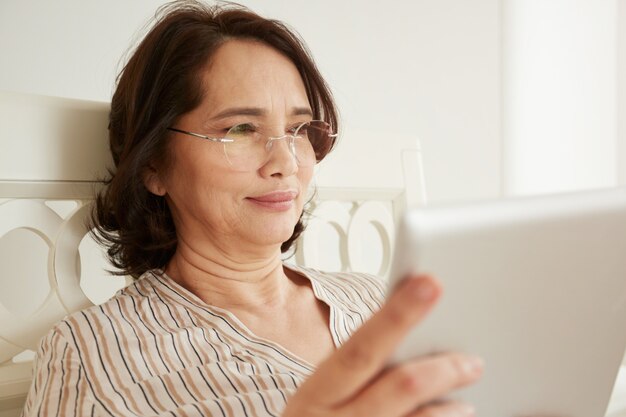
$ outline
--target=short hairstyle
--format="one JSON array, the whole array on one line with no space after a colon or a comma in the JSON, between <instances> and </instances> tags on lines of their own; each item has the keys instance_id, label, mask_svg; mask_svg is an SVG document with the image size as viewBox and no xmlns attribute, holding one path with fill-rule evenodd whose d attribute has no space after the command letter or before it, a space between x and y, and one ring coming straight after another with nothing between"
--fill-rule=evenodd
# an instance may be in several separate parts
<instances>
[{"instance_id":1,"label":"short hairstyle","mask_svg":"<svg viewBox=\"0 0 626 417\"><path fill-rule=\"evenodd\" d=\"M117 78L117 86L112 98L108 129L111 150L115 166L105 181L106 186L96 197L96 203L91 218L92 234L97 241L106 247L109 260L118 269L115 273L138 277L149 269L165 267L176 250L177 240L173 219L165 198L149 193L142 179L150 163L167 164L167 145L170 135L167 129L182 115L195 109L203 99L202 72L218 47L230 39L246 39L259 41L277 50L294 63L303 81L314 118L329 122L333 131L338 132L338 113L331 93L304 43L295 32L279 21L264 18L238 4L208 5L195 1L179 1L164 6L157 11L155 23L137 47ZM291 237L281 245L282 254L288 251L305 227L302 213ZM316 152L319 162L331 148Z\"/></svg>"}]
</instances>

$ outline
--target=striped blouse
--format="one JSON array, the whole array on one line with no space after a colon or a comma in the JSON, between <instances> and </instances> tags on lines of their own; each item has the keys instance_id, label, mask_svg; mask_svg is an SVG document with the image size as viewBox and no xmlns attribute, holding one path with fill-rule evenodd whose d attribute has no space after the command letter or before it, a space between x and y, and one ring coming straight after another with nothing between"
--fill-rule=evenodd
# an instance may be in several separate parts
<instances>
[{"instance_id":1,"label":"striped blouse","mask_svg":"<svg viewBox=\"0 0 626 417\"><path fill-rule=\"evenodd\" d=\"M251 417L280 416L288 398L314 369L310 364L274 342L256 336L229 311L208 305L159 270L147 272L139 279L105 303L71 314L53 328L42 340L35 363L35 373L22 416L171 416L175 417L210 416L236 416ZM338 348L374 312L380 308L385 289L381 280L368 274L352 273L330 273L284 264L310 279L315 296L330 306L330 329L334 343Z\"/></svg>"}]
</instances>

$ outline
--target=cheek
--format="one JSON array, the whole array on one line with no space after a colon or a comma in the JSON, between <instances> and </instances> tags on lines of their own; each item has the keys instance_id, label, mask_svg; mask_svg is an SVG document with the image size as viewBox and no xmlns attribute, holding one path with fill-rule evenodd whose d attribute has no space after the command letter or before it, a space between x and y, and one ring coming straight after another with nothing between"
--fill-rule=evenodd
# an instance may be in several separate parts
<instances>
[{"instance_id":1,"label":"cheek","mask_svg":"<svg viewBox=\"0 0 626 417\"><path fill-rule=\"evenodd\" d=\"M241 184L230 178L212 174L204 174L196 172L189 172L177 179L179 186L169 195L175 208L176 215L181 223L198 230L203 229L207 231L218 231L229 234L232 230L239 229L249 221L241 209L240 194L236 191L241 189Z\"/></svg>"},{"instance_id":2,"label":"cheek","mask_svg":"<svg viewBox=\"0 0 626 417\"><path fill-rule=\"evenodd\" d=\"M304 169L300 168L298 175L298 179L300 184L301 190L300 194L298 198L299 207L300 213L307 202L310 196L309 190L309 186L311 182L314 172L313 167L308 167Z\"/></svg>"},{"instance_id":3,"label":"cheek","mask_svg":"<svg viewBox=\"0 0 626 417\"><path fill-rule=\"evenodd\" d=\"M178 208L185 210L195 210L222 203L228 200L223 197L223 193L230 188L228 182L232 182L232 178L224 173L224 171L220 165L214 147L201 145L211 145L204 143L193 143L194 139L190 137L191 141L175 143L172 150L172 157L166 173L164 183L168 194Z\"/></svg>"},{"instance_id":4,"label":"cheek","mask_svg":"<svg viewBox=\"0 0 626 417\"><path fill-rule=\"evenodd\" d=\"M312 179L314 174L314 167L307 167L305 168L300 168L298 174L298 178L301 188L302 192L306 193L307 192Z\"/></svg>"}]
</instances>

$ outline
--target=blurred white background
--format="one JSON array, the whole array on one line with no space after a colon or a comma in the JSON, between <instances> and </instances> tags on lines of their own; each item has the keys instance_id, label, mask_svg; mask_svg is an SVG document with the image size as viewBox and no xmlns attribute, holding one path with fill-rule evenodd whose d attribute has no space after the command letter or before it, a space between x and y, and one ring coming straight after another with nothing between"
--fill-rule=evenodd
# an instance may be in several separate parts
<instances>
[{"instance_id":1,"label":"blurred white background","mask_svg":"<svg viewBox=\"0 0 626 417\"><path fill-rule=\"evenodd\" d=\"M397 158L398 149L412 146L417 138L422 142L427 188L431 202L474 199L610 186L626 183L626 45L626 0L429 0L380 2L368 1L241 0L243 4L264 15L283 20L302 34L335 94L343 116L342 144L328 161L357 160L350 176L338 176L335 168L320 167L319 182L341 186L388 186L402 181L400 172L382 177L376 170L378 158ZM143 32L161 1L5 0L0 1L0 89L102 101L108 101L124 57Z\"/></svg>"}]
</instances>

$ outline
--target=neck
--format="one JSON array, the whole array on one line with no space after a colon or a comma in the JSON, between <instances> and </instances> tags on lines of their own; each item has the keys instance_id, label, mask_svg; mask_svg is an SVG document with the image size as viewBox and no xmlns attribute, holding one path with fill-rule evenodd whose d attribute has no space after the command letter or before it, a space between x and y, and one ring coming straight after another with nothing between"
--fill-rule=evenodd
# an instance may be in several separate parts
<instances>
[{"instance_id":1,"label":"neck","mask_svg":"<svg viewBox=\"0 0 626 417\"><path fill-rule=\"evenodd\" d=\"M263 253L256 251L255 256L241 253L234 255L225 253L214 247L203 247L201 251L187 244L184 240L179 239L177 250L167 266L165 271L169 276L208 304L232 311L244 311L252 312L256 310L280 309L285 306L294 289L294 284L285 273L280 256L280 246L268 249Z\"/></svg>"}]
</instances>

